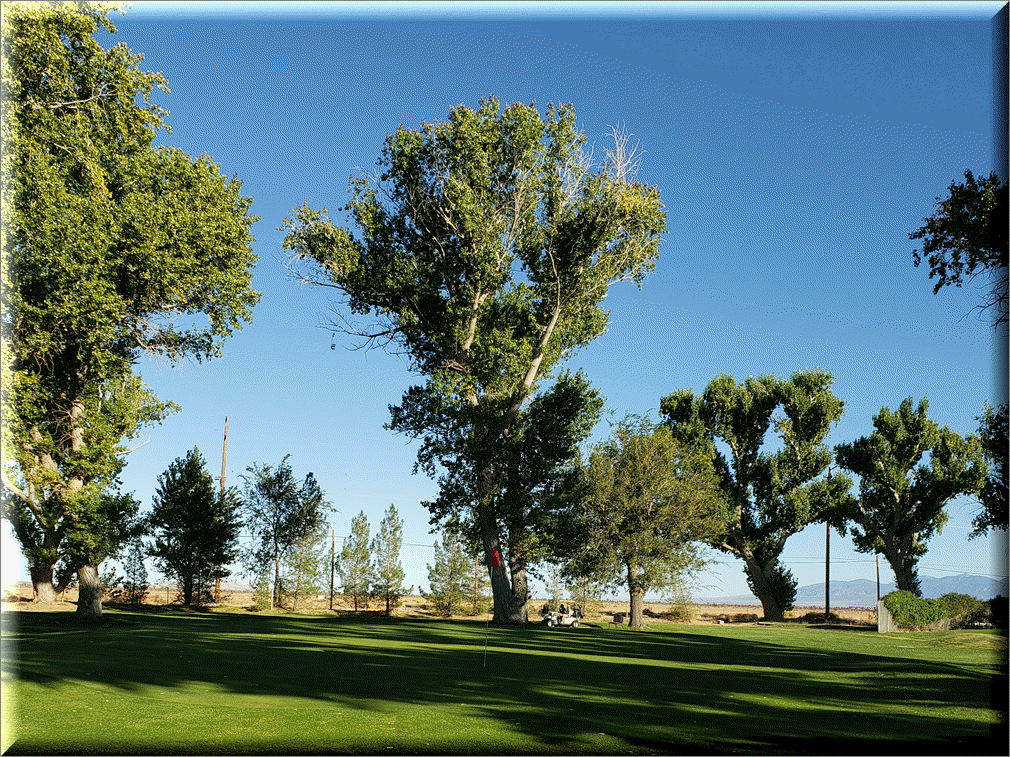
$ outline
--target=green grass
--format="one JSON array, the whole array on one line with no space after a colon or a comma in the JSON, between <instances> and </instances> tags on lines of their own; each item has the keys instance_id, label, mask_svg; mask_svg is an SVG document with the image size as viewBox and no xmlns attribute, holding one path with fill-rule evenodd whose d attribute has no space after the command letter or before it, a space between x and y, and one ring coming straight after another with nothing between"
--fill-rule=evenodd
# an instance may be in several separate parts
<instances>
[{"instance_id":1,"label":"green grass","mask_svg":"<svg viewBox=\"0 0 1010 757\"><path fill-rule=\"evenodd\" d=\"M589 627L562 630L539 627L485 629L484 623L340 616L262 616L108 611L101 626L80 628L64 613L3 613L4 749L11 754L432 753L775 753L822 754L907 752L911 740L921 753L1005 753L1006 724L998 708L1006 691L1006 636L998 633L886 634L855 628L824 628L794 624L762 626L689 626L662 624L647 632Z\"/></svg>"}]
</instances>

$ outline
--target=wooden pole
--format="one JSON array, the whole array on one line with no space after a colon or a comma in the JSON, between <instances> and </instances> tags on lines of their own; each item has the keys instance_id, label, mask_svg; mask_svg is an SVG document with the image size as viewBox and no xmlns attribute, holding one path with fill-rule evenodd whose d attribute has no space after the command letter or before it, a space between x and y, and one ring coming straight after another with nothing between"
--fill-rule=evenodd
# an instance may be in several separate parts
<instances>
[{"instance_id":1,"label":"wooden pole","mask_svg":"<svg viewBox=\"0 0 1010 757\"><path fill-rule=\"evenodd\" d=\"M330 593L329 608L331 611L335 608L333 606L334 600L334 583L335 561L335 529L331 529L331 547L330 574Z\"/></svg>"},{"instance_id":2,"label":"wooden pole","mask_svg":"<svg viewBox=\"0 0 1010 757\"><path fill-rule=\"evenodd\" d=\"M220 485L222 504L223 506L226 488L225 482L226 472L227 446L228 436L228 415L225 418L225 425L223 447L222 466L220 480ZM219 604L221 595L221 580L219 575L216 579L215 587L214 602ZM217 566L220 573L221 566Z\"/></svg>"},{"instance_id":3,"label":"wooden pole","mask_svg":"<svg viewBox=\"0 0 1010 757\"><path fill-rule=\"evenodd\" d=\"M879 604L880 598L880 586L879 563L879 555L876 555L876 599Z\"/></svg>"},{"instance_id":4,"label":"wooden pole","mask_svg":"<svg viewBox=\"0 0 1010 757\"><path fill-rule=\"evenodd\" d=\"M829 570L830 550L830 525L826 523L825 562L825 620L828 620L830 616L830 574Z\"/></svg>"},{"instance_id":5,"label":"wooden pole","mask_svg":"<svg viewBox=\"0 0 1010 757\"><path fill-rule=\"evenodd\" d=\"M826 522L825 561L825 620L827 621L830 617L830 572L829 568L830 560L830 524ZM832 466L828 467L828 479L832 479Z\"/></svg>"}]
</instances>

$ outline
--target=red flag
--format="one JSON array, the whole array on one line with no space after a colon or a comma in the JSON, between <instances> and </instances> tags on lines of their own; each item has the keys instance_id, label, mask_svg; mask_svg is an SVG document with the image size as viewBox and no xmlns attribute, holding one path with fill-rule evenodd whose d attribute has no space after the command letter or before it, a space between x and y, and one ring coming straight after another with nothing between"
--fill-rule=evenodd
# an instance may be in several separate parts
<instances>
[{"instance_id":1,"label":"red flag","mask_svg":"<svg viewBox=\"0 0 1010 757\"><path fill-rule=\"evenodd\" d=\"M492 554L491 561L492 567L500 567L501 561L499 553L497 549L493 549Z\"/></svg>"}]
</instances>

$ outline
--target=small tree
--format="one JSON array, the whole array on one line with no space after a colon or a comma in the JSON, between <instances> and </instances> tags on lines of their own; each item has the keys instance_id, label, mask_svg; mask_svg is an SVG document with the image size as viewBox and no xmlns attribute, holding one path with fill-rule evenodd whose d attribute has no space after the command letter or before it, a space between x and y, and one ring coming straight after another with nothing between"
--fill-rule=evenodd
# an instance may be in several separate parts
<instances>
[{"instance_id":1,"label":"small tree","mask_svg":"<svg viewBox=\"0 0 1010 757\"><path fill-rule=\"evenodd\" d=\"M456 529L448 528L443 533L442 545L436 540L434 544L434 564L427 564L430 590L426 597L431 599L435 611L447 617L460 611L464 600L468 593L469 579L469 562L464 549L464 540Z\"/></svg>"},{"instance_id":2,"label":"small tree","mask_svg":"<svg viewBox=\"0 0 1010 757\"><path fill-rule=\"evenodd\" d=\"M474 616L485 614L490 606L489 583L487 577L487 570L482 561L483 549L479 538L467 542L469 546L466 551L467 559L472 565L472 578L468 586L471 605L469 613Z\"/></svg>"},{"instance_id":3,"label":"small tree","mask_svg":"<svg viewBox=\"0 0 1010 757\"><path fill-rule=\"evenodd\" d=\"M562 568L562 576L565 588L574 603L582 609L583 614L587 616L593 613L598 609L606 583L594 577L570 575Z\"/></svg>"},{"instance_id":4,"label":"small tree","mask_svg":"<svg viewBox=\"0 0 1010 757\"><path fill-rule=\"evenodd\" d=\"M123 584L123 601L131 605L143 605L149 592L148 575L144 560L147 551L142 541L138 538L131 543L124 567L125 571L125 576Z\"/></svg>"},{"instance_id":5,"label":"small tree","mask_svg":"<svg viewBox=\"0 0 1010 757\"><path fill-rule=\"evenodd\" d=\"M582 531L579 550L568 569L616 584L622 576L630 595L630 627L641 627L644 595L651 589L676 585L685 573L696 572L704 564L692 542L721 536L726 516L718 481L706 459L676 441L668 426L654 426L647 418L628 417L616 427L613 438L593 447L584 471L585 495L580 508Z\"/></svg>"},{"instance_id":6,"label":"small tree","mask_svg":"<svg viewBox=\"0 0 1010 757\"><path fill-rule=\"evenodd\" d=\"M370 595L376 580L374 567L371 557L368 519L363 510L352 519L351 532L346 540L340 555L339 570L343 592L353 598L355 611L368 608Z\"/></svg>"},{"instance_id":7,"label":"small tree","mask_svg":"<svg viewBox=\"0 0 1010 757\"><path fill-rule=\"evenodd\" d=\"M372 543L376 578L372 593L384 601L386 615L391 614L392 610L400 604L400 598L414 588L405 589L402 584L405 574L399 559L402 542L402 521L398 516L395 506L391 504L380 524L379 531Z\"/></svg>"},{"instance_id":8,"label":"small tree","mask_svg":"<svg viewBox=\"0 0 1010 757\"><path fill-rule=\"evenodd\" d=\"M563 582L562 571L561 567L555 563L549 563L546 572L546 586L548 593L548 608L553 611L557 611L564 597L565 589Z\"/></svg>"},{"instance_id":9,"label":"small tree","mask_svg":"<svg viewBox=\"0 0 1010 757\"><path fill-rule=\"evenodd\" d=\"M291 612L296 612L300 602L310 596L319 594L323 588L329 565L329 544L327 539L329 529L326 523L322 523L314 531L304 534L301 539L286 552L283 563L279 595L285 601L290 602Z\"/></svg>"},{"instance_id":10,"label":"small tree","mask_svg":"<svg viewBox=\"0 0 1010 757\"><path fill-rule=\"evenodd\" d=\"M924 398L914 411L911 398L906 398L896 413L885 407L873 418L874 433L850 443L839 444L836 448L836 459L839 465L860 477L860 497L852 501L847 511L853 543L859 552L883 554L895 573L897 590L920 595L916 564L926 550L926 541L941 530L947 519L944 507L949 500L960 494L975 494L981 490L988 472L978 439L973 435L965 438L927 418L928 400ZM929 457L928 464L919 464L926 453Z\"/></svg>"},{"instance_id":11,"label":"small tree","mask_svg":"<svg viewBox=\"0 0 1010 757\"><path fill-rule=\"evenodd\" d=\"M273 596L273 565L265 564L262 570L258 575L254 575L252 579L253 596L250 610L255 611L270 610Z\"/></svg>"},{"instance_id":12,"label":"small tree","mask_svg":"<svg viewBox=\"0 0 1010 757\"><path fill-rule=\"evenodd\" d=\"M165 577L178 581L183 606L203 605L213 601L212 590L216 578L231 575L224 567L238 556L237 542L240 523L238 514L239 504L235 491L226 491L223 496L216 491L213 480L198 449L194 448L185 457L177 458L160 477L149 522L156 540L150 552Z\"/></svg>"},{"instance_id":13,"label":"small tree","mask_svg":"<svg viewBox=\"0 0 1010 757\"><path fill-rule=\"evenodd\" d=\"M248 468L250 475L246 477L243 506L247 525L253 536L253 545L245 554L247 575L262 576L268 566L272 568L273 576L270 609L277 605L281 581L282 562L288 551L324 524L327 511L332 508L311 472L307 474L300 487L295 479L286 455L276 469L266 465L254 465Z\"/></svg>"}]
</instances>

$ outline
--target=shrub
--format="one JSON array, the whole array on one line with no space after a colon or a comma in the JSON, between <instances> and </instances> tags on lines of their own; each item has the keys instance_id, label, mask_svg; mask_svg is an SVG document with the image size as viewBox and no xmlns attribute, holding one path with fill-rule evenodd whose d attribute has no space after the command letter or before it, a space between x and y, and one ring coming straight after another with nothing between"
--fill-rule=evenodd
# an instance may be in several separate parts
<instances>
[{"instance_id":1,"label":"shrub","mask_svg":"<svg viewBox=\"0 0 1010 757\"><path fill-rule=\"evenodd\" d=\"M962 628L979 620L978 615L983 606L981 601L969 595L956 593L949 593L940 597L936 602L942 607L950 621L951 628Z\"/></svg>"},{"instance_id":2,"label":"shrub","mask_svg":"<svg viewBox=\"0 0 1010 757\"><path fill-rule=\"evenodd\" d=\"M1008 598L1005 596L998 596L985 603L988 605L990 621L993 627L1006 630L1008 627Z\"/></svg>"},{"instance_id":3,"label":"shrub","mask_svg":"<svg viewBox=\"0 0 1010 757\"><path fill-rule=\"evenodd\" d=\"M910 591L895 591L884 596L881 601L890 612L899 627L915 629L942 620L948 616L942 605L935 600L918 598Z\"/></svg>"}]
</instances>

